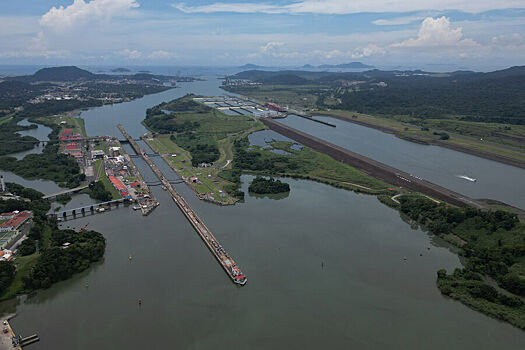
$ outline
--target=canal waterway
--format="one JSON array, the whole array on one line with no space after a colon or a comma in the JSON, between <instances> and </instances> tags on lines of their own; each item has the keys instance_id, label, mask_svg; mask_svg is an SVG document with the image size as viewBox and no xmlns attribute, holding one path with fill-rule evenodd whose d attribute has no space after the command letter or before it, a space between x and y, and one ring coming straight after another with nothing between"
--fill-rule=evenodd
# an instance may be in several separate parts
<instances>
[{"instance_id":1,"label":"canal waterway","mask_svg":"<svg viewBox=\"0 0 525 350\"><path fill-rule=\"evenodd\" d=\"M83 273L30 297L1 305L2 311L18 313L11 323L18 335L40 334L41 342L32 345L32 349L148 349L166 348L189 349L310 349L314 348L349 349L419 348L430 349L522 349L525 345L525 332L485 316L441 295L435 284L437 270L445 267L449 272L462 264L451 246L403 221L398 212L381 204L375 197L355 193L308 181L284 179L292 187L289 196L280 200L247 196L244 203L222 208L199 200L185 184L174 185L248 276L248 285L237 288L230 280L167 193L159 187L151 188L160 204L147 218L125 207L105 213L62 223L62 227L73 226L78 228L88 223L90 228L103 233L107 240L105 259ZM190 92L205 95L222 94L216 81L183 84L178 88L123 104L92 109L83 113L88 135L121 135L114 125L121 123L135 138L146 131L140 124L147 108ZM141 158L133 158L147 181L155 180L155 176ZM162 159L152 157L169 180L178 178ZM245 193L251 176L242 176Z\"/></svg>"},{"instance_id":2,"label":"canal waterway","mask_svg":"<svg viewBox=\"0 0 525 350\"><path fill-rule=\"evenodd\" d=\"M520 208L525 209L525 169L515 167L448 149L436 146L423 145L400 139L393 135L359 125L328 117L315 117L337 126L331 127L296 116L289 116L279 122L327 141L419 177L475 199L495 199ZM474 183L459 177L466 176L477 179Z\"/></svg>"}]
</instances>

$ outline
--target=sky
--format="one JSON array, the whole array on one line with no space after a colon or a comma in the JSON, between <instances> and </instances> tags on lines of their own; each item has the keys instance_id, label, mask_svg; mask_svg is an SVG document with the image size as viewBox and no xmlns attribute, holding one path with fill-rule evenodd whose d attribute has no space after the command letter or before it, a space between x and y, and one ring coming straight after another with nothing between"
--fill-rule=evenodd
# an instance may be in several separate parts
<instances>
[{"instance_id":1,"label":"sky","mask_svg":"<svg viewBox=\"0 0 525 350\"><path fill-rule=\"evenodd\" d=\"M377 66L427 66L453 65L464 68L487 67L501 68L525 64L525 0L291 0L234 1L174 0L0 0L0 64L85 65L164 65L237 66L250 63L268 66L298 66L306 64L336 64L358 61Z\"/></svg>"}]
</instances>

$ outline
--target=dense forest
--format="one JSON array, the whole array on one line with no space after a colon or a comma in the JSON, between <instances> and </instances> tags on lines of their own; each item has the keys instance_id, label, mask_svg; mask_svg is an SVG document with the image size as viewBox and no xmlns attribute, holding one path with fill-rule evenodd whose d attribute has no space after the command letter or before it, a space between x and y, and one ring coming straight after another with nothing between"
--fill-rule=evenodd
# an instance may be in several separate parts
<instances>
[{"instance_id":1,"label":"dense forest","mask_svg":"<svg viewBox=\"0 0 525 350\"><path fill-rule=\"evenodd\" d=\"M192 159L192 165L196 167L203 163L212 163L218 160L220 156L220 152L216 143L212 138L206 137L201 137L195 134L186 132L184 133L170 136L171 140L181 147L189 151Z\"/></svg>"},{"instance_id":2,"label":"dense forest","mask_svg":"<svg viewBox=\"0 0 525 350\"><path fill-rule=\"evenodd\" d=\"M180 121L177 117L177 112L185 113L189 112L198 114L202 114L211 112L212 108L196 102L192 99L195 95L190 94L180 98L169 102L165 102L151 108L147 109L144 123L151 129L159 133L169 133L178 132L176 133L188 132L197 130L200 126L200 122L186 120Z\"/></svg>"},{"instance_id":3,"label":"dense forest","mask_svg":"<svg viewBox=\"0 0 525 350\"><path fill-rule=\"evenodd\" d=\"M248 191L253 193L260 194L274 194L286 192L290 192L290 188L289 184L279 181L281 180L276 180L272 178L266 179L260 176L255 177L249 185Z\"/></svg>"},{"instance_id":4,"label":"dense forest","mask_svg":"<svg viewBox=\"0 0 525 350\"><path fill-rule=\"evenodd\" d=\"M53 283L70 278L74 274L82 271L88 268L91 263L98 261L102 258L105 250L105 239L101 234L95 231L88 231L84 230L80 232L72 230L60 230L56 229L52 231L49 246L42 251L30 273L23 280L26 289L32 290L50 287ZM66 249L62 245L65 243L71 243Z\"/></svg>"},{"instance_id":5,"label":"dense forest","mask_svg":"<svg viewBox=\"0 0 525 350\"><path fill-rule=\"evenodd\" d=\"M53 152L45 151L41 154L30 154L19 160L13 157L0 157L0 169L10 171L26 179L44 179L53 181L62 186L72 188L79 186L85 179L85 175L80 173L80 169L77 162L73 159L64 154L60 154Z\"/></svg>"},{"instance_id":6,"label":"dense forest","mask_svg":"<svg viewBox=\"0 0 525 350\"><path fill-rule=\"evenodd\" d=\"M487 282L487 275L494 279L504 289L519 296L525 296L525 279L523 275L524 266L522 261L525 257L525 225L520 222L515 214L503 211L483 211L469 207L465 208L448 207L444 204L438 204L426 198L415 196L403 196L399 198L401 212L420 224L434 234L441 235L445 238L453 234L464 242L461 246L460 254L466 258L465 268L457 269L449 276L445 270L438 271L438 285L442 293L458 299L472 307L496 317L504 319L525 329L525 305L522 299L499 291ZM522 314L519 318L515 318L515 314Z\"/></svg>"},{"instance_id":7,"label":"dense forest","mask_svg":"<svg viewBox=\"0 0 525 350\"><path fill-rule=\"evenodd\" d=\"M104 185L101 181L96 181L98 182L91 182L86 190L89 196L92 198L102 202L110 201L112 199L112 195L111 192L107 191Z\"/></svg>"}]
</instances>

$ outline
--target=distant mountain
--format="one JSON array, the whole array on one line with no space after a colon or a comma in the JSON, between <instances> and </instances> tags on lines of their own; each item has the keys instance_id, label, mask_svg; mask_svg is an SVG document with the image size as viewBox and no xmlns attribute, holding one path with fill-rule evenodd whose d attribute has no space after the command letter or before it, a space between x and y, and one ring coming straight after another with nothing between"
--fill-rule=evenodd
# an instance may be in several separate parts
<instances>
[{"instance_id":1,"label":"distant mountain","mask_svg":"<svg viewBox=\"0 0 525 350\"><path fill-rule=\"evenodd\" d=\"M94 79L96 75L88 71L79 68L75 66L65 66L61 67L44 68L39 70L32 75L24 76L13 77L8 80L22 81L26 82L45 81L64 81L83 80L87 80Z\"/></svg>"},{"instance_id":2,"label":"distant mountain","mask_svg":"<svg viewBox=\"0 0 525 350\"><path fill-rule=\"evenodd\" d=\"M324 64L317 67L320 68L331 68L350 69L365 69L374 68L373 66L364 64L360 62L352 62L350 63L340 64L334 65Z\"/></svg>"},{"instance_id":3,"label":"distant mountain","mask_svg":"<svg viewBox=\"0 0 525 350\"><path fill-rule=\"evenodd\" d=\"M309 69L314 68L316 67L310 64L305 64L305 65L300 68L304 68Z\"/></svg>"},{"instance_id":4,"label":"distant mountain","mask_svg":"<svg viewBox=\"0 0 525 350\"><path fill-rule=\"evenodd\" d=\"M131 72L131 70L126 68L115 68L117 69L112 69L111 72L116 73L127 73Z\"/></svg>"},{"instance_id":5,"label":"distant mountain","mask_svg":"<svg viewBox=\"0 0 525 350\"><path fill-rule=\"evenodd\" d=\"M252 64L245 64L245 65L238 67L241 69L259 69L264 68L266 67L258 65Z\"/></svg>"},{"instance_id":6,"label":"distant mountain","mask_svg":"<svg viewBox=\"0 0 525 350\"><path fill-rule=\"evenodd\" d=\"M153 83L165 82L175 78L170 76L155 75L147 73L139 73L131 75L121 75L95 74L79 68L75 66L64 66L60 67L44 68L31 75L8 77L3 80L29 83L34 82L54 82L77 81L111 80L126 79L131 79L149 81ZM113 69L113 72L130 72L130 70L123 68Z\"/></svg>"}]
</instances>

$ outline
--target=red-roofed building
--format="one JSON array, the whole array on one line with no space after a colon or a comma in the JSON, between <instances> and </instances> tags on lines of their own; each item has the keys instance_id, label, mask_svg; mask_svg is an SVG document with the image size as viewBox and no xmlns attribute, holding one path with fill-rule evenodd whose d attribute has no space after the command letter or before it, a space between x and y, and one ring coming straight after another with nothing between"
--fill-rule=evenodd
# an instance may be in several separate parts
<instances>
[{"instance_id":1,"label":"red-roofed building","mask_svg":"<svg viewBox=\"0 0 525 350\"><path fill-rule=\"evenodd\" d=\"M113 176L108 176L109 179L114 186L119 192L123 190L126 190L126 187L117 177Z\"/></svg>"},{"instance_id":2,"label":"red-roofed building","mask_svg":"<svg viewBox=\"0 0 525 350\"><path fill-rule=\"evenodd\" d=\"M78 143L74 143L75 142L71 143L68 143L66 146L66 150L77 150L79 147Z\"/></svg>"},{"instance_id":3,"label":"red-roofed building","mask_svg":"<svg viewBox=\"0 0 525 350\"><path fill-rule=\"evenodd\" d=\"M140 185L141 185L139 181L137 181L130 183L130 186L133 187L140 187Z\"/></svg>"},{"instance_id":4,"label":"red-roofed building","mask_svg":"<svg viewBox=\"0 0 525 350\"><path fill-rule=\"evenodd\" d=\"M66 128L62 133L62 135L67 136L72 135L73 131L71 128Z\"/></svg>"},{"instance_id":5,"label":"red-roofed building","mask_svg":"<svg viewBox=\"0 0 525 350\"><path fill-rule=\"evenodd\" d=\"M77 141L82 139L82 135L78 134L75 134L68 137L68 139L72 141Z\"/></svg>"},{"instance_id":6,"label":"red-roofed building","mask_svg":"<svg viewBox=\"0 0 525 350\"><path fill-rule=\"evenodd\" d=\"M30 211L24 211L17 213L13 213L15 214L12 218L5 222L1 224L0 225L0 231L12 231L17 229L29 219L31 218L32 214Z\"/></svg>"},{"instance_id":7,"label":"red-roofed building","mask_svg":"<svg viewBox=\"0 0 525 350\"><path fill-rule=\"evenodd\" d=\"M76 158L80 158L83 157L82 153L81 153L75 152L77 153L71 153L72 156Z\"/></svg>"}]
</instances>

